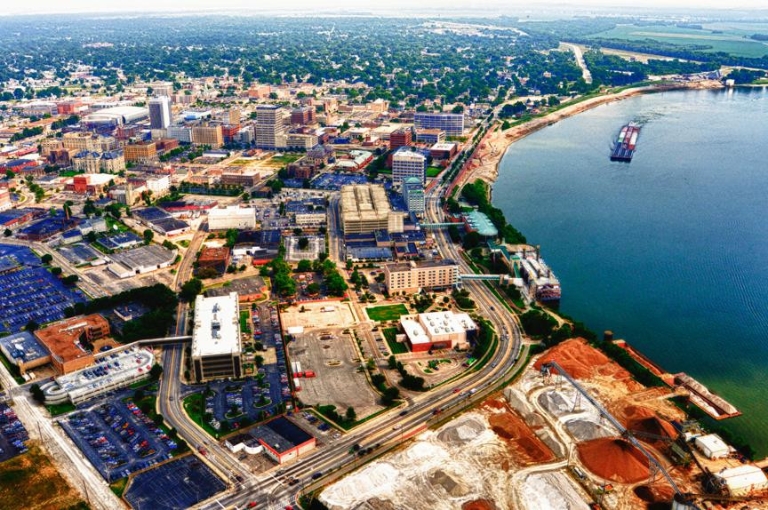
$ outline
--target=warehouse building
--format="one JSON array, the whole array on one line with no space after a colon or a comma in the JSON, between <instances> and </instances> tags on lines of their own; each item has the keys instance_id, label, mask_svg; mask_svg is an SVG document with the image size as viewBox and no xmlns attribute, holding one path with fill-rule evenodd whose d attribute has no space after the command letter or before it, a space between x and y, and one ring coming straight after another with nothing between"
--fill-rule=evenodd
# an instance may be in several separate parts
<instances>
[{"instance_id":1,"label":"warehouse building","mask_svg":"<svg viewBox=\"0 0 768 510\"><path fill-rule=\"evenodd\" d=\"M451 287L458 282L459 269L457 264L451 260L441 261L415 261L385 264L384 271L387 289L390 294L397 292L412 293L418 292L423 289L435 289Z\"/></svg>"},{"instance_id":2,"label":"warehouse building","mask_svg":"<svg viewBox=\"0 0 768 510\"><path fill-rule=\"evenodd\" d=\"M423 313L416 316L405 316L400 318L400 324L411 347L411 352L424 352L436 349L450 349L454 348L465 349L469 347L469 340L473 338L477 330L477 326L467 314L462 313L458 314L448 311L442 312Z\"/></svg>"},{"instance_id":3,"label":"warehouse building","mask_svg":"<svg viewBox=\"0 0 768 510\"><path fill-rule=\"evenodd\" d=\"M120 278L127 278L137 274L144 274L152 271L169 267L174 263L177 254L177 250L169 250L161 246L155 245L149 245L109 255L108 257L112 262L108 267L111 272Z\"/></svg>"},{"instance_id":4,"label":"warehouse building","mask_svg":"<svg viewBox=\"0 0 768 510\"><path fill-rule=\"evenodd\" d=\"M242 230L255 229L256 223L255 208L250 207L246 208L242 208L238 206L231 206L224 208L214 208L209 211L208 218L209 230L219 230L238 229Z\"/></svg>"},{"instance_id":5,"label":"warehouse building","mask_svg":"<svg viewBox=\"0 0 768 510\"><path fill-rule=\"evenodd\" d=\"M742 465L723 469L715 475L717 479L727 491L729 495L734 497L745 496L768 489L768 480L765 474L759 467L752 465Z\"/></svg>"},{"instance_id":6,"label":"warehouse building","mask_svg":"<svg viewBox=\"0 0 768 510\"><path fill-rule=\"evenodd\" d=\"M237 292L230 292L227 296L213 297L198 296L195 305L195 319L192 343L192 357L195 381L199 382L230 377L237 378L241 377L241 354L239 312L239 301Z\"/></svg>"},{"instance_id":7,"label":"warehouse building","mask_svg":"<svg viewBox=\"0 0 768 510\"><path fill-rule=\"evenodd\" d=\"M404 213L392 210L383 185L372 184L342 186L340 203L342 227L345 234L369 233L378 230L385 230L389 232L403 232Z\"/></svg>"},{"instance_id":8,"label":"warehouse building","mask_svg":"<svg viewBox=\"0 0 768 510\"><path fill-rule=\"evenodd\" d=\"M695 445L707 458L712 459L726 458L730 453L730 447L717 434L709 434L704 436L700 436L695 439Z\"/></svg>"}]
</instances>

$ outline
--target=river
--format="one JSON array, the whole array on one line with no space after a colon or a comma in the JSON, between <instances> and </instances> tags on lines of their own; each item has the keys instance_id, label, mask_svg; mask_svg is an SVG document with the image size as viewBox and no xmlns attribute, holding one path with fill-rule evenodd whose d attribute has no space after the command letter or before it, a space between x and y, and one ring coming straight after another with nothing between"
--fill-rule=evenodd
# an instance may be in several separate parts
<instances>
[{"instance_id":1,"label":"river","mask_svg":"<svg viewBox=\"0 0 768 510\"><path fill-rule=\"evenodd\" d=\"M531 242L542 246L542 255L560 279L563 289L562 312L584 322L597 333L609 328L670 372L686 371L739 408L744 416L729 420L729 425L762 455L768 454L768 215L768 88L725 90L679 91L639 96L602 106L547 127L511 145L500 164L499 177L493 188L493 202ZM630 120L642 124L637 153L630 164L608 161L611 143L622 126Z\"/></svg>"}]
</instances>

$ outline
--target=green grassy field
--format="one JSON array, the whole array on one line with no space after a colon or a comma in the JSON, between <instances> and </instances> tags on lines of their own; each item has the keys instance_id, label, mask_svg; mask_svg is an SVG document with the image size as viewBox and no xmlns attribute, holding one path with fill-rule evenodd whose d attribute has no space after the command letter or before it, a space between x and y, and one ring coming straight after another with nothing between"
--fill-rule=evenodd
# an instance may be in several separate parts
<instances>
[{"instance_id":1,"label":"green grassy field","mask_svg":"<svg viewBox=\"0 0 768 510\"><path fill-rule=\"evenodd\" d=\"M390 350L393 355L407 353L408 349L405 343L401 343L396 341L397 328L385 328L382 332L388 345Z\"/></svg>"},{"instance_id":2,"label":"green grassy field","mask_svg":"<svg viewBox=\"0 0 768 510\"><path fill-rule=\"evenodd\" d=\"M717 26L707 26L702 30L682 28L671 26L651 26L619 25L611 30L594 34L590 37L608 39L613 38L634 41L641 41L649 39L664 43L674 44L683 46L690 45L707 45L712 47L707 52L725 52L736 56L753 57L761 57L768 54L768 45L746 38L751 33L763 33L768 29L768 25L761 25L763 30L748 30L757 27L736 28L729 25ZM722 33L713 33L713 30L722 31Z\"/></svg>"},{"instance_id":3,"label":"green grassy field","mask_svg":"<svg viewBox=\"0 0 768 510\"><path fill-rule=\"evenodd\" d=\"M438 167L431 166L426 169L426 176L431 178L437 176L445 169Z\"/></svg>"},{"instance_id":4,"label":"green grassy field","mask_svg":"<svg viewBox=\"0 0 768 510\"><path fill-rule=\"evenodd\" d=\"M402 304L395 304L397 305L382 306L367 308L366 312L371 320L380 321L398 320L402 315L408 315L408 309Z\"/></svg>"}]
</instances>

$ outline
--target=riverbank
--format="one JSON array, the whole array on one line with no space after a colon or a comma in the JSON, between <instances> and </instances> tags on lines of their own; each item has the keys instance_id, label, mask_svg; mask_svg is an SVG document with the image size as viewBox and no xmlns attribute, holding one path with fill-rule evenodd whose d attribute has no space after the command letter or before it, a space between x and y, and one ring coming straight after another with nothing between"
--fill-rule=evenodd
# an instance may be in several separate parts
<instances>
[{"instance_id":1,"label":"riverbank","mask_svg":"<svg viewBox=\"0 0 768 510\"><path fill-rule=\"evenodd\" d=\"M465 176L464 182L472 182L478 178L490 185L494 184L498 176L498 167L506 151L511 144L543 128L565 119L592 109L602 105L630 98L639 95L678 90L720 89L725 87L719 81L709 80L700 82L644 86L626 89L616 92L580 100L572 104L566 104L554 111L532 119L527 122L514 126L504 131L498 130L489 134L486 139L487 147L481 147L476 159L478 166L472 169L469 175Z\"/></svg>"}]
</instances>

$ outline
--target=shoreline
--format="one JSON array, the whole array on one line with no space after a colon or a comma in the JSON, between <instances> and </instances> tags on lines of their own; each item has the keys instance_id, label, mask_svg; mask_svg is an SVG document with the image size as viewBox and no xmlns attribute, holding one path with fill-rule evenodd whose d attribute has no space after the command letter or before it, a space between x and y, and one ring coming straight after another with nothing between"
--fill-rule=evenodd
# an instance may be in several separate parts
<instances>
[{"instance_id":1,"label":"shoreline","mask_svg":"<svg viewBox=\"0 0 768 510\"><path fill-rule=\"evenodd\" d=\"M462 179L462 184L470 183L477 179L481 179L489 185L489 194L499 175L499 165L509 147L519 140L537 131L555 123L600 106L640 95L679 90L710 90L725 89L724 85L718 81L708 80L694 83L684 83L668 85L652 85L631 88L582 100L570 105L566 105L557 110L532 119L526 122L503 131L497 129L487 136L486 141L491 151L481 147L477 156L480 164L471 170L467 176Z\"/></svg>"},{"instance_id":2,"label":"shoreline","mask_svg":"<svg viewBox=\"0 0 768 510\"><path fill-rule=\"evenodd\" d=\"M640 95L677 90L717 90L726 88L722 83L715 81L707 81L667 86L652 86L637 87L586 99L563 107L555 111L532 119L504 131L494 131L488 135L478 148L480 153L477 157L481 165L471 169L461 182L462 186L480 179L488 185L488 198L492 205L492 188L499 176L499 165L507 150L513 143L545 127L598 106ZM753 449L752 444L743 440L728 424L716 424L720 419L708 413L700 406L693 404L690 410L685 408L686 415L696 417L699 412L716 423L708 424L710 431L721 434L736 448L742 451L754 461L759 453ZM663 372L665 376L673 375L663 370L654 362L632 347L630 356L643 367L648 368L648 364ZM485 145L491 146L491 153L486 155L488 151ZM562 319L558 312L548 312ZM740 413L728 417L742 415ZM631 350L623 347L627 351ZM767 458L763 462L768 462Z\"/></svg>"}]
</instances>

